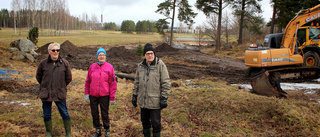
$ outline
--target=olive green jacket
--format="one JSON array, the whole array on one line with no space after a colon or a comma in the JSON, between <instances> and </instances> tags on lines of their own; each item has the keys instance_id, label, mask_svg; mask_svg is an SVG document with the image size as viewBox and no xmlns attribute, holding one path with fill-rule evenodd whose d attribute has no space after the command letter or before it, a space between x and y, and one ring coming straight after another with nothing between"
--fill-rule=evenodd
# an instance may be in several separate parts
<instances>
[{"instance_id":1,"label":"olive green jacket","mask_svg":"<svg viewBox=\"0 0 320 137\"><path fill-rule=\"evenodd\" d=\"M137 95L138 104L141 108L154 109L160 109L160 100L161 96L167 98L170 92L170 79L168 71L166 66L163 62L163 61L156 57L155 56L155 60L151 63L149 67L148 68L145 58L143 62L139 63L136 72L133 91L133 95Z\"/></svg>"}]
</instances>

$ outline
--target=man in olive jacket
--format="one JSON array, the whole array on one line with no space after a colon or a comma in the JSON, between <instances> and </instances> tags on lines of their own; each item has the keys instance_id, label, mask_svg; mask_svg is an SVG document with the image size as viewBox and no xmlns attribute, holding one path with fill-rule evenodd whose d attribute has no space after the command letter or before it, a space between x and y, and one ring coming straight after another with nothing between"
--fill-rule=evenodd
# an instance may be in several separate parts
<instances>
[{"instance_id":1,"label":"man in olive jacket","mask_svg":"<svg viewBox=\"0 0 320 137\"><path fill-rule=\"evenodd\" d=\"M39 97L42 101L43 115L44 120L47 134L47 137L52 136L52 123L51 116L52 106L52 102L56 102L55 103L59 110L59 112L63 120L64 125L66 134L66 136L71 137L71 129L70 116L69 116L66 104L67 86L72 80L72 76L70 66L67 60L64 59L59 56L60 44L56 43L51 43L48 48L49 57L45 59L41 60L36 73L36 78L40 85Z\"/></svg>"},{"instance_id":2,"label":"man in olive jacket","mask_svg":"<svg viewBox=\"0 0 320 137\"><path fill-rule=\"evenodd\" d=\"M138 102L141 109L141 118L143 129L143 134L147 137L151 137L151 125L153 129L153 137L160 137L161 125L161 109L166 108L167 106L167 99L170 92L170 79L168 71L166 66L163 61L156 57L155 51L151 44L147 43L144 47L143 54L145 58L138 66L136 72L133 91L132 104L136 107Z\"/></svg>"}]
</instances>

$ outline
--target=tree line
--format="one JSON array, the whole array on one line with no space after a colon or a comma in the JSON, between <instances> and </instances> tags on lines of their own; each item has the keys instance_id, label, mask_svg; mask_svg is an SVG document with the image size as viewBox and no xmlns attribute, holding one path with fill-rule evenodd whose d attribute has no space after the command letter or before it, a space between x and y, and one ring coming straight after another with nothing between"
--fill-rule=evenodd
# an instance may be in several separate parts
<instances>
[{"instance_id":1,"label":"tree line","mask_svg":"<svg viewBox=\"0 0 320 137\"><path fill-rule=\"evenodd\" d=\"M11 11L4 9L0 9L0 27L6 27L15 28L16 32L22 28L30 28L35 26L39 27L40 35L60 35L65 34L70 30L119 30L125 33L137 32L137 34L157 32L164 35L164 30L169 28L168 18L171 20L171 33L173 33L175 13L175 9L178 8L178 20L190 27L195 23L194 19L198 13L193 12L190 5L187 0L166 0L158 5L158 9L154 12L164 15L166 18L155 21L150 21L146 20L135 23L130 20L124 20L119 28L114 22L110 22L102 24L98 22L98 17L94 14L89 17L89 15L85 13L77 17L70 15L69 9L67 4L67 0L11 0ZM202 12L208 17L208 23L205 25L196 27L199 33L199 28L202 28L201 33L205 34L213 39L218 49L221 44L220 40L223 33L228 35L228 29L232 29L238 33L238 44L242 44L244 31L254 35L259 35L265 33L263 29L266 23L270 28L270 33L282 32L286 25L295 15L300 10L310 8L320 3L318 0L297 0L293 1L281 0L271 0L270 3L273 7L273 15L271 21L267 23L263 22L261 6L259 3L263 0L197 0L194 6ZM231 13L234 18L230 18L229 14L223 14L225 7L232 9ZM232 26L228 24L233 21ZM229 20L228 23L222 20ZM223 31L222 28L228 28Z\"/></svg>"},{"instance_id":2,"label":"tree line","mask_svg":"<svg viewBox=\"0 0 320 137\"><path fill-rule=\"evenodd\" d=\"M223 11L226 7L230 7L232 9L232 13L235 17L235 21L238 27L238 44L242 44L243 40L243 35L244 31L249 31L250 34L260 35L264 33L263 29L265 24L261 15L262 11L260 3L263 0L197 0L195 4L196 8L201 11L215 23L209 23L209 27L205 27L205 29L200 29L206 32L211 32L207 35L213 39L214 39L216 47L216 52L219 51L221 43L220 41L221 37L221 32L222 26L221 26ZM297 0L293 1L283 0L271 0L271 4L273 7L273 16L271 22L266 23L270 26L270 32L273 33L275 29L275 26L277 26L277 32L281 32L285 28L287 23L292 19L299 10L303 9L307 9L320 4L320 0ZM172 25L173 26L175 12L175 8L178 7L179 12L178 16L178 20L184 22L189 25L191 25L195 22L193 20L196 15L192 10L189 5L188 0L165 0L165 2L160 3L156 12L163 15L167 18L161 20L171 19ZM171 41L172 39L172 29L171 31ZM213 18L211 17L217 17L217 20Z\"/></svg>"}]
</instances>

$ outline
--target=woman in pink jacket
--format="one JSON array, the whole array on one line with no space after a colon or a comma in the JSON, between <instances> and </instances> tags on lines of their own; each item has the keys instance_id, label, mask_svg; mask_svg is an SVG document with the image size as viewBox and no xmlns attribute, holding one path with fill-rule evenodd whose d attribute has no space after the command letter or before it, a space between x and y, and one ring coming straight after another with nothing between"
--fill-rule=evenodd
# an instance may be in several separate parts
<instances>
[{"instance_id":1,"label":"woman in pink jacket","mask_svg":"<svg viewBox=\"0 0 320 137\"><path fill-rule=\"evenodd\" d=\"M102 116L103 125L105 133L105 136L108 137L110 133L110 122L108 114L109 108L109 101L111 105L115 105L115 93L117 89L117 84L116 82L114 69L112 65L106 62L106 58L107 56L106 51L102 48L100 47L97 52L96 58L97 56L98 61L97 63L93 63L89 68L87 76L85 83L85 93L84 98L86 102L90 102L91 113L93 121L93 125L96 129L97 133L94 137L98 137L102 135L101 134L102 125L100 124L99 113L98 105L100 104L101 118Z\"/></svg>"}]
</instances>

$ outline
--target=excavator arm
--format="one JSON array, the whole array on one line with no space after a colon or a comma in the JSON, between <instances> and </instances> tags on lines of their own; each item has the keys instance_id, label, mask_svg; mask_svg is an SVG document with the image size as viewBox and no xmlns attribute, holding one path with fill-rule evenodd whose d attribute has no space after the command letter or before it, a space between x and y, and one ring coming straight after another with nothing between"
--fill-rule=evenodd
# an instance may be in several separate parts
<instances>
[{"instance_id":1,"label":"excavator arm","mask_svg":"<svg viewBox=\"0 0 320 137\"><path fill-rule=\"evenodd\" d=\"M320 18L320 4L316 6L315 7L304 10L299 11L297 15L288 23L284 31L283 39L282 40L282 44L285 48L289 48L291 52L290 51L290 55L293 55L295 52L295 48L297 41L297 32L300 27L310 22L319 18Z\"/></svg>"}]
</instances>

